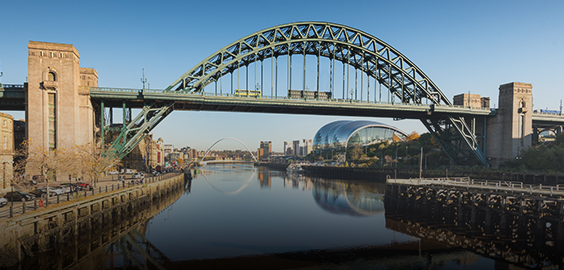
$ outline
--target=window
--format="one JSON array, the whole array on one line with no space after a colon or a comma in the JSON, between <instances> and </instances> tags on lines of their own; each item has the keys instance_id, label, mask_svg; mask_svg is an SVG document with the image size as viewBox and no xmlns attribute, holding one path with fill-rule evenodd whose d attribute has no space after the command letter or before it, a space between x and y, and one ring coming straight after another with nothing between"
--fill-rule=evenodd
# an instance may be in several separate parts
<instances>
[{"instance_id":1,"label":"window","mask_svg":"<svg viewBox=\"0 0 564 270\"><path fill-rule=\"evenodd\" d=\"M50 52L49 55L49 57L53 57L53 52Z\"/></svg>"},{"instance_id":2,"label":"window","mask_svg":"<svg viewBox=\"0 0 564 270\"><path fill-rule=\"evenodd\" d=\"M53 72L49 72L48 75L48 81L56 81L56 74Z\"/></svg>"},{"instance_id":3,"label":"window","mask_svg":"<svg viewBox=\"0 0 564 270\"><path fill-rule=\"evenodd\" d=\"M62 58L63 56L63 54L61 53L59 53L59 58Z\"/></svg>"},{"instance_id":4,"label":"window","mask_svg":"<svg viewBox=\"0 0 564 270\"><path fill-rule=\"evenodd\" d=\"M5 135L3 138L3 149L6 150L7 148L7 138Z\"/></svg>"},{"instance_id":5,"label":"window","mask_svg":"<svg viewBox=\"0 0 564 270\"><path fill-rule=\"evenodd\" d=\"M48 95L49 117L49 146L52 150L56 148L56 99L56 94L54 93L49 93Z\"/></svg>"},{"instance_id":6,"label":"window","mask_svg":"<svg viewBox=\"0 0 564 270\"><path fill-rule=\"evenodd\" d=\"M3 127L7 127L7 121L5 120L3 120Z\"/></svg>"}]
</instances>

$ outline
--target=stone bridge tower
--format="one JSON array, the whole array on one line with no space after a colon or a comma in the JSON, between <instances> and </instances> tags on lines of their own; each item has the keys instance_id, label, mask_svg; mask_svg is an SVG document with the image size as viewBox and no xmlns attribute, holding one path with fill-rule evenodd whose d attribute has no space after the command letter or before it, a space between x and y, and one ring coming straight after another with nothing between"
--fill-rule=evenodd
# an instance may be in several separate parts
<instances>
[{"instance_id":1,"label":"stone bridge tower","mask_svg":"<svg viewBox=\"0 0 564 270\"><path fill-rule=\"evenodd\" d=\"M499 86L499 107L496 116L487 118L487 126L486 155L491 165L495 168L499 167L502 163L520 156L522 150L532 147L533 137L532 118L533 108L532 85L527 83L512 82Z\"/></svg>"},{"instance_id":2,"label":"stone bridge tower","mask_svg":"<svg viewBox=\"0 0 564 270\"><path fill-rule=\"evenodd\" d=\"M89 87L98 87L98 76L96 70L89 68L80 68L79 63L79 53L72 44L64 44L30 41L28 45L28 86L26 96L26 120L27 124L26 137L36 146L47 148L67 147L92 141L94 137L94 113L89 94Z\"/></svg>"}]
</instances>

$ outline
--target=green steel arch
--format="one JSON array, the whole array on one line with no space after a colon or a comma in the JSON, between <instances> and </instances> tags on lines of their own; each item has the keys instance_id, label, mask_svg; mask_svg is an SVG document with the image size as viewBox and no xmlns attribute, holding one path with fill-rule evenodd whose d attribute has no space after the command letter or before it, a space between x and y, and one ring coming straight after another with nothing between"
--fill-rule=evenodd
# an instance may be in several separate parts
<instances>
[{"instance_id":1,"label":"green steel arch","mask_svg":"<svg viewBox=\"0 0 564 270\"><path fill-rule=\"evenodd\" d=\"M242 38L222 48L196 65L171 84L166 90L179 90L196 92L202 91L204 87L217 80L222 76L254 62L283 55L313 55L337 60L348 64L375 78L388 89L404 103L421 104L424 98L429 99L434 104L452 105L448 99L431 80L412 62L397 50L379 39L367 33L347 26L325 22L301 22L281 25L262 30Z\"/></svg>"},{"instance_id":2,"label":"green steel arch","mask_svg":"<svg viewBox=\"0 0 564 270\"><path fill-rule=\"evenodd\" d=\"M386 87L392 96L398 97L402 104L424 104L451 105L450 101L425 73L399 51L377 38L360 30L343 25L326 22L297 22L276 26L262 30L242 38L222 48L196 65L171 84L166 90L193 92L203 92L204 88L211 83L216 82L223 76L257 61L285 55L314 55L331 59L331 65L336 60L350 65L370 76ZM466 165L482 164L489 165L473 131L462 117L454 114L440 117L433 116L431 110L428 118L420 119L437 140L445 152L455 164ZM334 80L331 87L334 88Z\"/></svg>"}]
</instances>

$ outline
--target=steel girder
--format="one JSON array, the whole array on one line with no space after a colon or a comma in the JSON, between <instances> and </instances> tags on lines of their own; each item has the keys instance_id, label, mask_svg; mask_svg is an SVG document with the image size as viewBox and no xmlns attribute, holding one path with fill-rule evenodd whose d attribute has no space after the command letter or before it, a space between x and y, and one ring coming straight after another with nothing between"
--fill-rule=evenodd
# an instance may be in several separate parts
<instances>
[{"instance_id":1,"label":"steel girder","mask_svg":"<svg viewBox=\"0 0 564 270\"><path fill-rule=\"evenodd\" d=\"M448 115L441 118L434 118L420 119L440 145L443 150L455 164L464 165L474 165L478 162L483 164L489 166L486 158L479 146L475 134L468 127L468 126L462 117L455 117Z\"/></svg>"},{"instance_id":2,"label":"steel girder","mask_svg":"<svg viewBox=\"0 0 564 270\"><path fill-rule=\"evenodd\" d=\"M136 147L143 138L169 114L173 111L174 102L170 102L162 106L157 106L155 101L150 104L145 106L144 106L141 112L130 123L123 127L121 132L111 145L110 149L107 151L113 151L119 159L122 159Z\"/></svg>"}]
</instances>

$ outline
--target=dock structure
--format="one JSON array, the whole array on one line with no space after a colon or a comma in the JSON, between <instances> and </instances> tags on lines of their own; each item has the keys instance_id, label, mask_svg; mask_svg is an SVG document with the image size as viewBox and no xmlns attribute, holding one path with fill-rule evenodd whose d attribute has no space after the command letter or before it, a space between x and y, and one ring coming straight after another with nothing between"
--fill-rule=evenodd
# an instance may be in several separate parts
<instances>
[{"instance_id":1,"label":"dock structure","mask_svg":"<svg viewBox=\"0 0 564 270\"><path fill-rule=\"evenodd\" d=\"M495 246L501 243L521 243L523 247L532 247L539 256L546 259L550 258L551 263L558 261L561 267L563 258L560 254L564 254L564 188L557 186L532 185L519 182L485 181L475 181L467 177L451 179L445 178L423 179L387 179L386 193L385 197L386 217L411 224L427 224L426 228L433 227L446 228L443 234L449 232L455 235L463 235L465 240L460 242L460 246L471 247L474 240L479 238L482 248L491 244ZM530 265L529 260L523 257L520 262L524 265ZM510 260L510 258L500 258Z\"/></svg>"}]
</instances>

